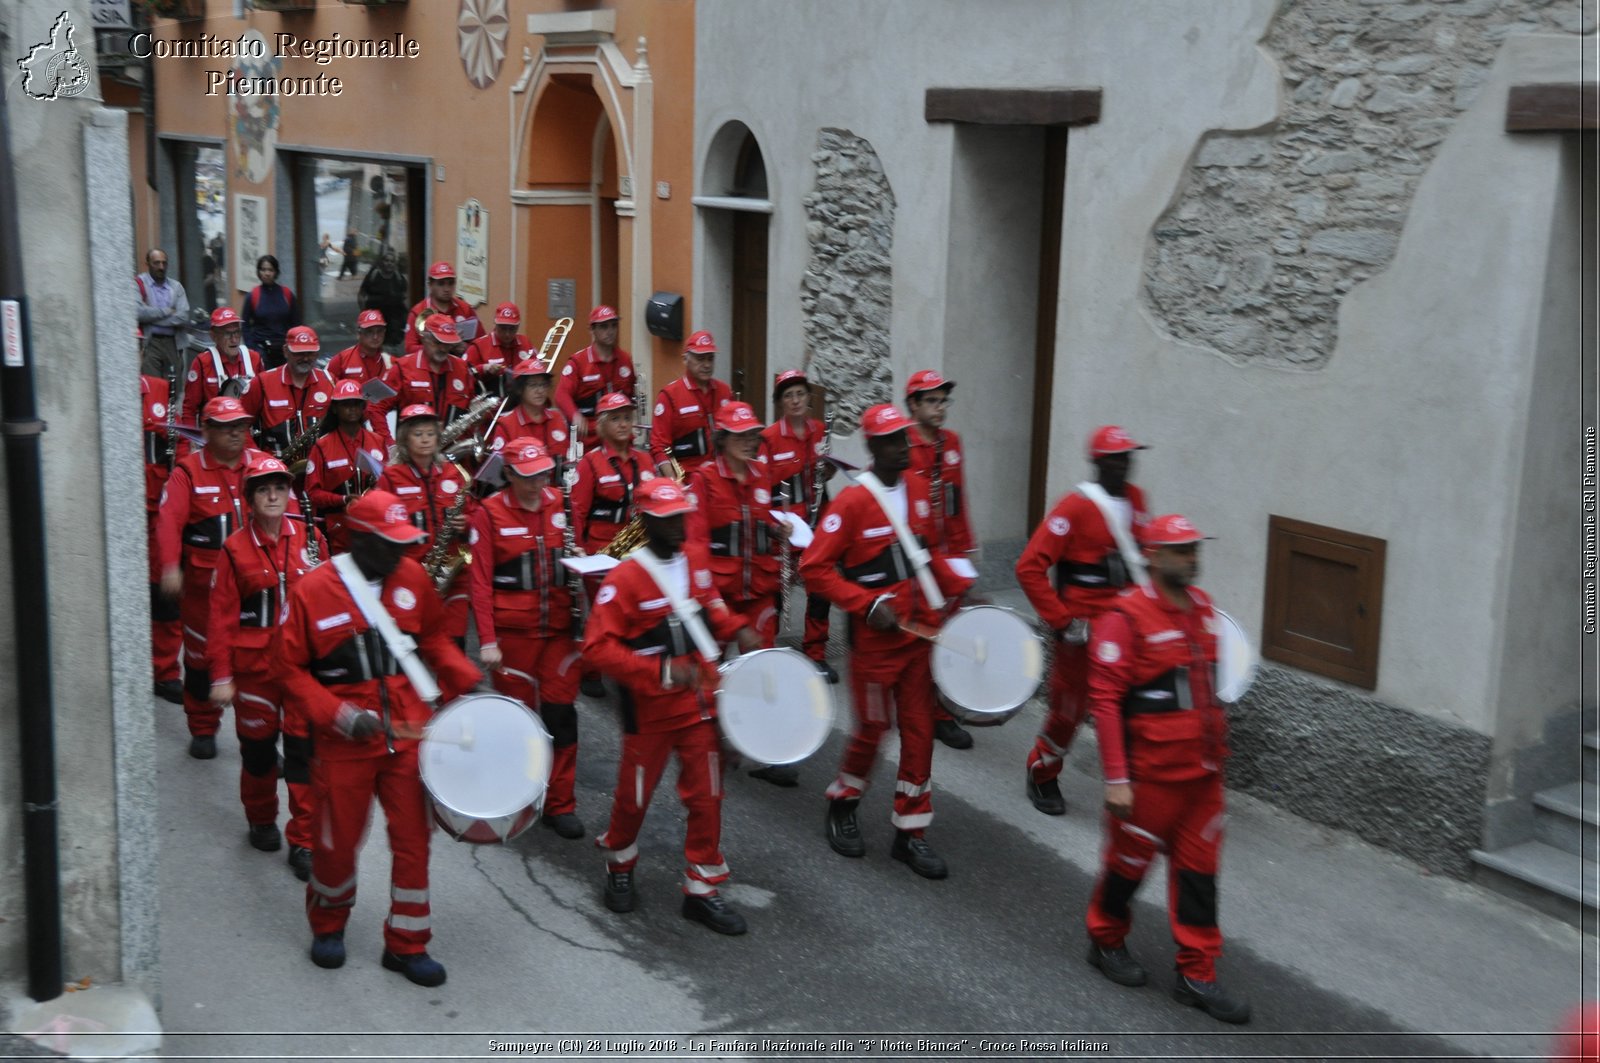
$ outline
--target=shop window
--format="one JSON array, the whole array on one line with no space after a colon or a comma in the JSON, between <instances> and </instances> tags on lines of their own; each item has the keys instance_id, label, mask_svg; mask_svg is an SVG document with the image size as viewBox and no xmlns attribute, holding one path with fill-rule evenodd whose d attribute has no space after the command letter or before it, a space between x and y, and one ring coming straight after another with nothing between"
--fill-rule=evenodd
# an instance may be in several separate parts
<instances>
[{"instance_id":1,"label":"shop window","mask_svg":"<svg viewBox=\"0 0 1600 1063\"><path fill-rule=\"evenodd\" d=\"M1262 650L1263 657L1371 690L1377 686L1386 542L1381 539L1274 515L1270 517Z\"/></svg>"}]
</instances>

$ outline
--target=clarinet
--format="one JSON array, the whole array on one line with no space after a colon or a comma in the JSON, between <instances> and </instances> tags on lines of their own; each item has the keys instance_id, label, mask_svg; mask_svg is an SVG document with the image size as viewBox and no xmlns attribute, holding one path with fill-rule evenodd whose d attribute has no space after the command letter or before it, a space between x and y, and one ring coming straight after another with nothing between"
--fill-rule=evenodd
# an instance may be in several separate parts
<instances>
[{"instance_id":1,"label":"clarinet","mask_svg":"<svg viewBox=\"0 0 1600 1063\"><path fill-rule=\"evenodd\" d=\"M315 522L315 512L312 507L307 493L302 491L299 496L301 506L304 513L307 536L306 556L313 568L319 565L321 561L317 538Z\"/></svg>"},{"instance_id":2,"label":"clarinet","mask_svg":"<svg viewBox=\"0 0 1600 1063\"><path fill-rule=\"evenodd\" d=\"M562 472L563 528L563 545L565 556L569 558L576 557L577 546L573 522L572 491L578 477L578 461L571 460L571 449L569 445L568 460ZM581 640L583 632L582 578L577 571L568 566L567 582L571 604L571 633L574 640ZM576 433L572 433L574 440L581 449L581 442L577 441Z\"/></svg>"},{"instance_id":3,"label":"clarinet","mask_svg":"<svg viewBox=\"0 0 1600 1063\"><path fill-rule=\"evenodd\" d=\"M177 391L177 366L175 362L168 367L167 379L169 387L167 400L166 443L166 461L169 471L175 467L177 446L176 441Z\"/></svg>"},{"instance_id":4,"label":"clarinet","mask_svg":"<svg viewBox=\"0 0 1600 1063\"><path fill-rule=\"evenodd\" d=\"M823 438L819 441L813 474L812 495L809 504L808 523L814 527L820 515L824 491L824 461L831 452L831 431L835 416L835 411L830 409L825 416Z\"/></svg>"},{"instance_id":5,"label":"clarinet","mask_svg":"<svg viewBox=\"0 0 1600 1063\"><path fill-rule=\"evenodd\" d=\"M936 429L935 460L933 465L930 490L930 504L935 517L937 542L940 549L945 547L945 526L944 495L942 471L944 446L944 438L942 429Z\"/></svg>"}]
</instances>

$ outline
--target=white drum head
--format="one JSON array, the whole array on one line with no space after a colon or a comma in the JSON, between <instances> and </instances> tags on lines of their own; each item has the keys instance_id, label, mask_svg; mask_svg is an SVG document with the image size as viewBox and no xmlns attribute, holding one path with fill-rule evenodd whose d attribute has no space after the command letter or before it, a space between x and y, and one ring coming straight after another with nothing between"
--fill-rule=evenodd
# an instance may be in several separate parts
<instances>
[{"instance_id":1,"label":"white drum head","mask_svg":"<svg viewBox=\"0 0 1600 1063\"><path fill-rule=\"evenodd\" d=\"M436 802L461 816L487 820L511 816L542 801L553 763L553 750L550 738L539 718L520 701L499 694L477 693L453 701L433 717L425 729L418 753L422 782Z\"/></svg>"},{"instance_id":2,"label":"white drum head","mask_svg":"<svg viewBox=\"0 0 1600 1063\"><path fill-rule=\"evenodd\" d=\"M1249 641L1241 625L1228 614L1219 609L1213 609L1218 623L1217 638L1218 642L1217 681L1216 695L1220 701L1231 704L1240 701L1253 683L1259 662L1257 652Z\"/></svg>"},{"instance_id":3,"label":"white drum head","mask_svg":"<svg viewBox=\"0 0 1600 1063\"><path fill-rule=\"evenodd\" d=\"M722 666L717 710L723 733L731 745L745 756L769 765L788 764L803 760L819 749L832 729L834 708L827 682L810 659L790 648L771 648L745 654Z\"/></svg>"},{"instance_id":4,"label":"white drum head","mask_svg":"<svg viewBox=\"0 0 1600 1063\"><path fill-rule=\"evenodd\" d=\"M1001 607L980 605L961 609L943 625L932 651L932 675L940 693L957 708L978 716L1004 716L1015 711L1035 694L1043 673L1043 645L1034 627L1015 612Z\"/></svg>"}]
</instances>

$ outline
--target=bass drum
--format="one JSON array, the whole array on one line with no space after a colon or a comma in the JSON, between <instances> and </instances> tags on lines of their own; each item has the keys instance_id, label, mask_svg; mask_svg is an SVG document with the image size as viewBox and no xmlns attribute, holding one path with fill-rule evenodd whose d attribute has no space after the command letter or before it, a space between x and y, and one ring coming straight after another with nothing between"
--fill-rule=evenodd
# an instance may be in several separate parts
<instances>
[{"instance_id":1,"label":"bass drum","mask_svg":"<svg viewBox=\"0 0 1600 1063\"><path fill-rule=\"evenodd\" d=\"M519 700L497 694L475 693L454 700L437 713L425 727L419 749L420 778L431 797L436 822L457 840L482 844L506 843L535 823L543 806L553 762L553 744L541 720Z\"/></svg>"},{"instance_id":2,"label":"bass drum","mask_svg":"<svg viewBox=\"0 0 1600 1063\"><path fill-rule=\"evenodd\" d=\"M1259 664L1259 657L1240 624L1228 614L1219 609L1213 609L1216 621L1217 659L1215 689L1218 700L1231 705L1242 699L1254 682Z\"/></svg>"},{"instance_id":3,"label":"bass drum","mask_svg":"<svg viewBox=\"0 0 1600 1063\"><path fill-rule=\"evenodd\" d=\"M1014 611L997 606L977 605L958 610L938 632L932 652L932 673L936 688L953 714L974 725L998 725L1016 714L1037 691L1043 672L1043 642L1032 624Z\"/></svg>"},{"instance_id":4,"label":"bass drum","mask_svg":"<svg viewBox=\"0 0 1600 1063\"><path fill-rule=\"evenodd\" d=\"M773 766L803 761L819 749L833 728L834 708L829 686L811 659L789 648L768 648L745 654L721 666L717 708L723 735L734 749L752 760Z\"/></svg>"}]
</instances>

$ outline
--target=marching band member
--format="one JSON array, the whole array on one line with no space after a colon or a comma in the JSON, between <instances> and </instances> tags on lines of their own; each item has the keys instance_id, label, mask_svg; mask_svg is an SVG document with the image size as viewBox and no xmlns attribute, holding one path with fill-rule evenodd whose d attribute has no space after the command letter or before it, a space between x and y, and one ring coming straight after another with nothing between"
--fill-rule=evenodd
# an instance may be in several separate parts
<instances>
[{"instance_id":1,"label":"marching band member","mask_svg":"<svg viewBox=\"0 0 1600 1063\"><path fill-rule=\"evenodd\" d=\"M647 543L608 574L589 617L584 650L585 662L616 678L624 689L623 740L616 791L609 825L596 844L607 852L606 907L615 912L631 911L635 904L633 869L638 859L637 834L668 757L676 751L679 763L678 794L687 811L683 916L727 935L746 932L745 919L726 905L717 888L730 874L720 848L721 821L720 738L714 719L718 640L736 640L742 652L756 648L760 640L717 595L712 574L684 552L684 517L697 505L676 481L659 476L641 486L636 496L646 531Z\"/></svg>"},{"instance_id":2,"label":"marching band member","mask_svg":"<svg viewBox=\"0 0 1600 1063\"><path fill-rule=\"evenodd\" d=\"M618 312L611 306L601 305L594 308L589 316L592 344L573 354L562 370L556 393L556 403L582 440L587 450L598 444L599 438L595 422L598 401L610 393L623 393L631 404L635 398L637 381L631 354L617 346L620 324Z\"/></svg>"},{"instance_id":3,"label":"marching band member","mask_svg":"<svg viewBox=\"0 0 1600 1063\"><path fill-rule=\"evenodd\" d=\"M211 313L211 331L212 346L196 354L189 367L183 392L183 419L190 424L198 424L201 412L210 400L224 394L225 387L231 397L238 398L264 369L260 353L243 346L241 318L229 307L219 307Z\"/></svg>"},{"instance_id":4,"label":"marching band member","mask_svg":"<svg viewBox=\"0 0 1600 1063\"><path fill-rule=\"evenodd\" d=\"M934 506L933 531L926 544L931 548L952 555L971 555L976 547L966 513L961 442L956 432L943 428L954 384L930 369L914 372L907 383L907 408L915 424L909 434L911 449L911 474L928 479L930 503ZM975 744L972 735L941 705L935 704L935 737L953 749L969 749Z\"/></svg>"},{"instance_id":5,"label":"marching band member","mask_svg":"<svg viewBox=\"0 0 1600 1063\"><path fill-rule=\"evenodd\" d=\"M811 396L808 380L801 370L787 370L777 376L773 393L774 406L782 415L763 431L763 452L775 500L786 500L780 508L810 521L813 507L820 516L827 499L825 487L820 503L815 497L818 483L817 466L825 428L823 423L809 416ZM838 675L825 659L828 639L830 603L821 595L807 594L802 650L834 684L838 682ZM833 465L824 465L821 481L825 484L837 471Z\"/></svg>"},{"instance_id":6,"label":"marching band member","mask_svg":"<svg viewBox=\"0 0 1600 1063\"><path fill-rule=\"evenodd\" d=\"M897 832L890 854L924 877L938 880L948 874L947 866L922 837L932 819L931 774L935 698L929 643L906 630L941 624L945 599L965 592L973 582L952 570L946 553L925 551L918 543L932 536L934 520L924 478L905 475L911 459L907 433L914 423L892 405L880 404L865 411L861 423L873 461L870 470L836 497L799 565L807 586L852 616L851 688L856 720L837 778L828 789L827 837L834 851L848 857L862 857L866 850L855 816L882 737L894 716L901 742L892 822Z\"/></svg>"},{"instance_id":7,"label":"marching band member","mask_svg":"<svg viewBox=\"0 0 1600 1063\"><path fill-rule=\"evenodd\" d=\"M578 692L580 651L574 633L574 604L562 560L566 522L560 493L550 487L555 461L536 440L521 436L502 449L509 485L481 503L471 521L472 563L469 567L470 594L480 645L480 659L496 690L522 701L539 713L552 737L554 760L541 822L565 839L582 838L585 828L574 811L578 724L574 703Z\"/></svg>"},{"instance_id":8,"label":"marching band member","mask_svg":"<svg viewBox=\"0 0 1600 1063\"><path fill-rule=\"evenodd\" d=\"M409 519L435 543L441 535L451 536L465 548L464 534L473 501L467 494L468 480L461 469L438 454L439 420L432 407L418 404L407 407L400 414L396 431L399 460L385 469L375 486L398 497L407 510ZM464 581L457 579L445 589L444 606L449 636L461 640L467 631L468 597ZM410 549L411 558L420 562L427 553L429 543L418 540Z\"/></svg>"},{"instance_id":9,"label":"marching band member","mask_svg":"<svg viewBox=\"0 0 1600 1063\"><path fill-rule=\"evenodd\" d=\"M366 426L367 402L357 381L343 378L334 384L330 407L336 428L317 440L307 461L304 483L313 509L323 521L331 552L344 552L348 546L344 526L344 513L350 503L375 484L382 470L388 442Z\"/></svg>"},{"instance_id":10,"label":"marching band member","mask_svg":"<svg viewBox=\"0 0 1600 1063\"><path fill-rule=\"evenodd\" d=\"M515 438L529 437L540 443L557 463L558 470L564 466L564 459L571 442L571 429L565 417L553 406L551 400L552 382L551 363L530 359L519 364L511 371L507 383L515 407L508 410L495 425L488 441L490 450L499 450Z\"/></svg>"},{"instance_id":11,"label":"marching band member","mask_svg":"<svg viewBox=\"0 0 1600 1063\"><path fill-rule=\"evenodd\" d=\"M409 310L405 339L405 354L410 357L422 350L425 327L422 323L432 316L442 316L451 326L451 330L461 336L463 341L470 342L483 333L482 323L471 305L456 296L457 277L452 264L445 261L434 262L428 272L428 295Z\"/></svg>"},{"instance_id":12,"label":"marching band member","mask_svg":"<svg viewBox=\"0 0 1600 1063\"><path fill-rule=\"evenodd\" d=\"M292 442L303 433L316 428L328 410L334 384L329 374L315 365L320 343L315 331L307 326L297 326L287 331L284 345L287 362L256 377L241 397L242 404L255 420L254 430L259 449L282 456Z\"/></svg>"},{"instance_id":13,"label":"marching band member","mask_svg":"<svg viewBox=\"0 0 1600 1063\"><path fill-rule=\"evenodd\" d=\"M387 321L380 310L371 309L360 312L357 321L357 343L338 352L328 363L326 371L335 382L350 380L359 386L370 380L383 380L394 360L382 350Z\"/></svg>"},{"instance_id":14,"label":"marching band member","mask_svg":"<svg viewBox=\"0 0 1600 1063\"><path fill-rule=\"evenodd\" d=\"M159 587L161 575L157 528L162 491L170 475L169 450L178 440L168 438L169 422L176 414L171 408L170 382L164 378L141 374L141 403L143 415L143 436L150 591L152 662L155 694L170 703L182 704L182 690L178 657L182 646L182 628L177 603L161 594Z\"/></svg>"},{"instance_id":15,"label":"marching band member","mask_svg":"<svg viewBox=\"0 0 1600 1063\"><path fill-rule=\"evenodd\" d=\"M169 600L177 599L183 630L184 678L183 703L191 738L189 754L196 759L213 759L216 754L215 735L220 725L222 710L210 701L210 681L207 669L206 633L210 618L210 595L213 571L226 539L245 522L242 476L248 459L261 453L247 449L249 415L237 398L218 397L208 400L203 415L204 447L180 459L163 489L158 520L158 542L161 572L160 592Z\"/></svg>"},{"instance_id":16,"label":"marching band member","mask_svg":"<svg viewBox=\"0 0 1600 1063\"><path fill-rule=\"evenodd\" d=\"M492 333L475 338L467 348L465 359L484 392L504 398L506 374L524 362L535 357L537 352L526 336L517 331L521 321L520 310L515 303L507 302L496 308Z\"/></svg>"},{"instance_id":17,"label":"marching band member","mask_svg":"<svg viewBox=\"0 0 1600 1063\"><path fill-rule=\"evenodd\" d=\"M397 393L371 405L368 412L375 425L392 410L403 410L414 405L428 405L436 412L444 425L469 408L475 391L475 382L466 361L459 356L463 342L453 323L444 315L436 314L426 319L419 350L395 361L383 382Z\"/></svg>"},{"instance_id":18,"label":"marching band member","mask_svg":"<svg viewBox=\"0 0 1600 1063\"><path fill-rule=\"evenodd\" d=\"M1214 691L1218 623L1209 597L1193 584L1198 574L1198 543L1204 538L1185 517L1171 513L1151 520L1141 534L1152 580L1121 592L1093 621L1088 684L1104 775L1105 839L1102 868L1088 906L1089 962L1115 983L1142 986L1148 977L1124 946L1132 922L1131 901L1159 848L1167 853L1169 918L1177 950L1174 998L1227 1023L1244 1023L1250 1018L1250 1004L1228 993L1216 982L1215 961L1222 953L1222 936L1217 924L1216 881L1224 818L1223 762L1227 754L1225 712Z\"/></svg>"},{"instance_id":19,"label":"marching band member","mask_svg":"<svg viewBox=\"0 0 1600 1063\"><path fill-rule=\"evenodd\" d=\"M289 794L289 865L303 881L310 872L311 822L309 762L304 721L285 716L272 650L278 624L292 587L329 553L321 534L301 521L284 519L292 493L292 474L277 458L261 454L247 463L242 481L250 520L225 540L214 570L206 641L211 703L219 713L232 703L241 753L240 792L253 848L267 852L279 851L283 840L277 827L279 759L277 741L283 731L283 773Z\"/></svg>"},{"instance_id":20,"label":"marching band member","mask_svg":"<svg viewBox=\"0 0 1600 1063\"><path fill-rule=\"evenodd\" d=\"M1015 567L1017 580L1042 621L1058 634L1048 684L1046 719L1027 759L1026 793L1036 808L1047 815L1064 815L1066 808L1057 779L1077 729L1088 710L1088 644L1096 617L1142 569L1133 538L1149 517L1143 491L1128 480L1134 450L1144 449L1116 425L1098 427L1088 443L1088 456L1098 469L1095 484L1082 484L1059 501L1033 533Z\"/></svg>"},{"instance_id":21,"label":"marching band member","mask_svg":"<svg viewBox=\"0 0 1600 1063\"><path fill-rule=\"evenodd\" d=\"M726 382L714 378L716 345L709 331L697 331L687 339L684 350L685 375L669 383L657 396L651 428L649 448L659 474L669 475L669 459L676 459L686 475L713 459L710 436L716 411L734 398Z\"/></svg>"},{"instance_id":22,"label":"marching band member","mask_svg":"<svg viewBox=\"0 0 1600 1063\"><path fill-rule=\"evenodd\" d=\"M353 574L342 573L339 559L312 570L293 590L278 642L277 665L288 707L307 721L311 730L314 826L311 876L307 888L307 914L313 936L310 957L319 967L338 968L345 962L344 930L356 898L356 855L364 840L374 795L383 809L392 857L390 907L384 926L383 965L421 986L443 984L446 970L425 951L431 937L428 864L431 821L419 772L416 734L431 712L403 671L395 653L362 605L386 613L400 632L414 640L421 657L435 674L445 702L473 688L482 676L446 635L442 604L424 570L405 554L427 538L408 518L405 504L387 491L373 489L347 511Z\"/></svg>"}]
</instances>

